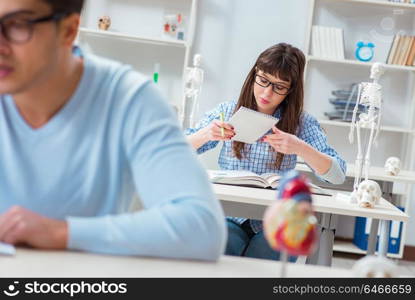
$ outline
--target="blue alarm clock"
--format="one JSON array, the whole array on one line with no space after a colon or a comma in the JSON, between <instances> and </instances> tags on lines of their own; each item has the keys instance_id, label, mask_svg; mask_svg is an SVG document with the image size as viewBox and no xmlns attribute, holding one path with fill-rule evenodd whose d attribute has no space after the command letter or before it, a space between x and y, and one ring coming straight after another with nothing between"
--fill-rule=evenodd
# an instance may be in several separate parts
<instances>
[{"instance_id":1,"label":"blue alarm clock","mask_svg":"<svg viewBox=\"0 0 415 300\"><path fill-rule=\"evenodd\" d=\"M365 43L361 41L360 40L357 44L357 48L355 52L355 55L357 59L364 62L368 62L369 61L373 58L374 54L374 50L375 46L373 43L369 42L370 43Z\"/></svg>"}]
</instances>

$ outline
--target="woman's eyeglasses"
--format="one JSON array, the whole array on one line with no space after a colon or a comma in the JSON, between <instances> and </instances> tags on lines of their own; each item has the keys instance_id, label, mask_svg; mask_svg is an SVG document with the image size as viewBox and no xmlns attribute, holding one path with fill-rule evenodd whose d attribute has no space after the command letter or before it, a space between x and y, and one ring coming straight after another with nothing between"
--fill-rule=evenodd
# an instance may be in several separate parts
<instances>
[{"instance_id":1,"label":"woman's eyeglasses","mask_svg":"<svg viewBox=\"0 0 415 300\"><path fill-rule=\"evenodd\" d=\"M35 25L39 23L48 22L56 22L62 19L68 15L65 13L59 13L31 20L28 20L26 16L22 16L22 13L19 14L12 14L4 17L0 19L0 30L2 34L7 41L11 43L20 44L28 42L32 37Z\"/></svg>"},{"instance_id":2,"label":"woman's eyeglasses","mask_svg":"<svg viewBox=\"0 0 415 300\"><path fill-rule=\"evenodd\" d=\"M267 87L270 85L272 85L272 89L276 94L283 95L287 95L290 93L291 89L286 87L285 86L280 84L272 83L266 78L260 75L256 74L255 77L255 82L262 87Z\"/></svg>"}]
</instances>

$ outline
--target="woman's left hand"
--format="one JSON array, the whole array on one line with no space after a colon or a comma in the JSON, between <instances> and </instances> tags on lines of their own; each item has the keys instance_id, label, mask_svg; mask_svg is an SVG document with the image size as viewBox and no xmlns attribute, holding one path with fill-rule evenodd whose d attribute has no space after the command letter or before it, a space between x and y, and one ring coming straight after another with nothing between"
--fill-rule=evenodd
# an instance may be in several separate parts
<instances>
[{"instance_id":1,"label":"woman's left hand","mask_svg":"<svg viewBox=\"0 0 415 300\"><path fill-rule=\"evenodd\" d=\"M285 154L294 154L299 155L301 149L304 142L296 136L282 131L273 126L272 131L273 129L273 134L267 135L263 137L261 141L269 143L272 148L277 152Z\"/></svg>"}]
</instances>

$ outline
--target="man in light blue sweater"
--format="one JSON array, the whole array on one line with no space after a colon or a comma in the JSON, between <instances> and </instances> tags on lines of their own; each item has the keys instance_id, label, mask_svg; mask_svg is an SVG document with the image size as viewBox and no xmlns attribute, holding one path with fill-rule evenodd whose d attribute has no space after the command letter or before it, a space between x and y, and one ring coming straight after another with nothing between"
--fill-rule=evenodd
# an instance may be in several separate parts
<instances>
[{"instance_id":1,"label":"man in light blue sweater","mask_svg":"<svg viewBox=\"0 0 415 300\"><path fill-rule=\"evenodd\" d=\"M1 0L0 6L0 241L12 244L23 244L42 249L70 249L115 254L214 260L223 252L226 238L224 218L219 202L215 199L204 171L182 134L172 110L151 82L127 66L86 54L81 57L73 55L72 48L79 24L79 15L84 0ZM132 213L129 209L134 195L138 196L138 209Z\"/></svg>"}]
</instances>

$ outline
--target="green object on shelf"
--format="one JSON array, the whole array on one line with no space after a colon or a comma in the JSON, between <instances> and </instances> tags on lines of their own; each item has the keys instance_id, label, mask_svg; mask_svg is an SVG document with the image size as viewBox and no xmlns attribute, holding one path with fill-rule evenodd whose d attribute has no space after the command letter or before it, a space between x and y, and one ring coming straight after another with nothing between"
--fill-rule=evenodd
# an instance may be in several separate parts
<instances>
[{"instance_id":1,"label":"green object on shelf","mask_svg":"<svg viewBox=\"0 0 415 300\"><path fill-rule=\"evenodd\" d=\"M160 64L158 63L157 62L154 66L154 68L153 79L154 83L158 83L159 77L160 68Z\"/></svg>"}]
</instances>

